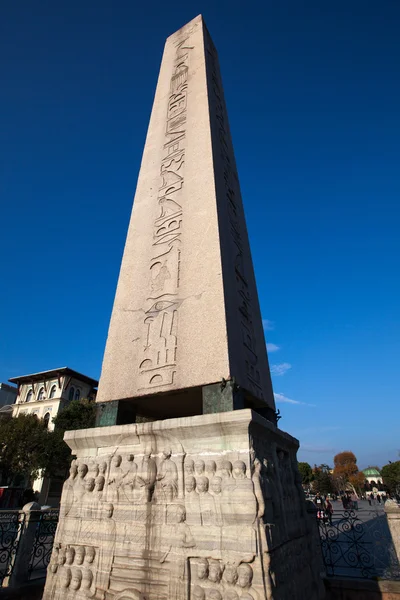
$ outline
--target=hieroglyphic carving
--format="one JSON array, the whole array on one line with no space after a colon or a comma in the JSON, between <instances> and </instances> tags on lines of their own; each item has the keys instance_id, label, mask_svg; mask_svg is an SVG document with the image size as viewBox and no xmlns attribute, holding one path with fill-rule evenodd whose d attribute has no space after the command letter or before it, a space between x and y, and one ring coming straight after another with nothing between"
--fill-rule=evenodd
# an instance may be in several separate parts
<instances>
[{"instance_id":1,"label":"hieroglyphic carving","mask_svg":"<svg viewBox=\"0 0 400 600\"><path fill-rule=\"evenodd\" d=\"M258 362L258 351L253 323L253 301L245 265L252 263L244 239L247 235L241 199L239 183L234 160L225 104L216 51L211 39L206 31L206 57L209 85L212 91L212 106L210 112L210 118L213 131L213 141L221 158L223 173L223 185L226 207L226 212L229 222L230 239L231 247L230 254L235 257L233 265L237 296L236 301L238 320L240 324L245 361L245 370L247 378L247 388L257 397L263 399L263 390Z\"/></svg>"},{"instance_id":2,"label":"hieroglyphic carving","mask_svg":"<svg viewBox=\"0 0 400 600\"><path fill-rule=\"evenodd\" d=\"M183 194L186 140L186 123L189 59L191 47L187 36L177 43L170 86L170 94L168 99L165 135L163 150L164 155L160 167L160 186L158 192L158 213L153 225L153 251L149 266L150 274L149 293L144 310L144 336L145 342L139 366L140 388L154 388L173 384L176 371L176 355L178 344L178 318L180 302L179 297L183 216Z\"/></svg>"}]
</instances>

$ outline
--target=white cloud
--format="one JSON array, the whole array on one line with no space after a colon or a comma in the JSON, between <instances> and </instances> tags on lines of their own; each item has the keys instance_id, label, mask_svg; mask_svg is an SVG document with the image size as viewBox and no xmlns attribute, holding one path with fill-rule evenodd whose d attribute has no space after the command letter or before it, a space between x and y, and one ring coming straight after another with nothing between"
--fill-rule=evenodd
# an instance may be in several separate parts
<instances>
[{"instance_id":1,"label":"white cloud","mask_svg":"<svg viewBox=\"0 0 400 600\"><path fill-rule=\"evenodd\" d=\"M267 319L263 319L262 322L264 330L265 331L269 331L274 329L274 322L271 321Z\"/></svg>"},{"instance_id":2,"label":"white cloud","mask_svg":"<svg viewBox=\"0 0 400 600\"><path fill-rule=\"evenodd\" d=\"M280 347L272 343L266 343L267 351L271 353L280 350Z\"/></svg>"},{"instance_id":3,"label":"white cloud","mask_svg":"<svg viewBox=\"0 0 400 600\"><path fill-rule=\"evenodd\" d=\"M292 368L292 365L288 363L281 363L279 364L271 365L271 374L277 376L281 376L285 374L286 372Z\"/></svg>"},{"instance_id":4,"label":"white cloud","mask_svg":"<svg viewBox=\"0 0 400 600\"><path fill-rule=\"evenodd\" d=\"M314 405L303 402L286 397L284 394L280 393L274 393L274 397L276 402L279 403L284 403L296 405L310 406L311 407L316 406Z\"/></svg>"}]
</instances>

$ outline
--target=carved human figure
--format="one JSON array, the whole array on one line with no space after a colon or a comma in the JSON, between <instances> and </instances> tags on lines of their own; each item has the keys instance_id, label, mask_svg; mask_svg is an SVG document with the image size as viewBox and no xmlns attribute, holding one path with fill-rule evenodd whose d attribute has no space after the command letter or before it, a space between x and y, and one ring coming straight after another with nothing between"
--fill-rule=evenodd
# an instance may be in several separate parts
<instances>
[{"instance_id":1,"label":"carved human figure","mask_svg":"<svg viewBox=\"0 0 400 600\"><path fill-rule=\"evenodd\" d=\"M235 486L230 493L230 503L234 520L232 524L241 525L249 525L253 523L256 517L257 511L257 503L254 491L253 481L246 476L246 466L244 462L240 460L234 462L232 470Z\"/></svg>"},{"instance_id":2,"label":"carved human figure","mask_svg":"<svg viewBox=\"0 0 400 600\"><path fill-rule=\"evenodd\" d=\"M76 591L80 588L82 579L82 573L81 569L74 567L72 569L72 574L70 584L70 588L75 591Z\"/></svg>"},{"instance_id":3,"label":"carved human figure","mask_svg":"<svg viewBox=\"0 0 400 600\"><path fill-rule=\"evenodd\" d=\"M58 553L57 562L58 566L60 567L66 564L66 549L61 547L60 548Z\"/></svg>"},{"instance_id":4,"label":"carved human figure","mask_svg":"<svg viewBox=\"0 0 400 600\"><path fill-rule=\"evenodd\" d=\"M136 480L138 468L136 463L134 460L134 454L129 454L126 458L124 462L123 470L124 472L122 480L121 489L124 499L130 503L134 502L133 491L136 484Z\"/></svg>"},{"instance_id":5,"label":"carved human figure","mask_svg":"<svg viewBox=\"0 0 400 600\"><path fill-rule=\"evenodd\" d=\"M211 600L222 600L222 596L220 592L216 589L210 589L209 593L208 594L208 598Z\"/></svg>"},{"instance_id":6,"label":"carved human figure","mask_svg":"<svg viewBox=\"0 0 400 600\"><path fill-rule=\"evenodd\" d=\"M54 574L57 572L58 566L58 561L60 549L60 545L56 543L53 547L51 556L49 564L49 568L50 572Z\"/></svg>"},{"instance_id":7,"label":"carved human figure","mask_svg":"<svg viewBox=\"0 0 400 600\"><path fill-rule=\"evenodd\" d=\"M91 477L96 478L99 474L99 466L97 462L93 459L90 459L88 462L88 475Z\"/></svg>"},{"instance_id":8,"label":"carved human figure","mask_svg":"<svg viewBox=\"0 0 400 600\"><path fill-rule=\"evenodd\" d=\"M65 482L63 486L61 502L60 511L60 519L67 516L71 510L74 502L74 486L76 482L76 478L78 473L78 468L77 461L73 460L70 467L69 472L69 477Z\"/></svg>"},{"instance_id":9,"label":"carved human figure","mask_svg":"<svg viewBox=\"0 0 400 600\"><path fill-rule=\"evenodd\" d=\"M136 479L137 484L136 487L139 493L136 497L135 500L142 503L150 502L153 494L157 473L157 469L155 461L151 457L151 451L149 448L144 455Z\"/></svg>"},{"instance_id":10,"label":"carved human figure","mask_svg":"<svg viewBox=\"0 0 400 600\"><path fill-rule=\"evenodd\" d=\"M201 586L197 585L193 587L193 596L194 600L205 600L205 591Z\"/></svg>"},{"instance_id":11,"label":"carved human figure","mask_svg":"<svg viewBox=\"0 0 400 600\"><path fill-rule=\"evenodd\" d=\"M194 474L194 463L193 459L187 458L184 463L184 468L185 478L189 476L193 476Z\"/></svg>"},{"instance_id":12,"label":"carved human figure","mask_svg":"<svg viewBox=\"0 0 400 600\"><path fill-rule=\"evenodd\" d=\"M111 568L114 555L114 551L116 540L116 525L113 516L114 506L110 503L103 503L101 507L101 517L98 525L99 533L104 540L108 542L98 549L98 561L96 579L96 599L98 598L104 600L107 591L109 587Z\"/></svg>"},{"instance_id":13,"label":"carved human figure","mask_svg":"<svg viewBox=\"0 0 400 600\"><path fill-rule=\"evenodd\" d=\"M223 522L222 505L223 500L222 493L222 477L214 476L211 481L211 492L214 498L215 509L216 519L216 525L222 526Z\"/></svg>"},{"instance_id":14,"label":"carved human figure","mask_svg":"<svg viewBox=\"0 0 400 600\"><path fill-rule=\"evenodd\" d=\"M75 554L75 550L72 546L68 546L66 549L65 556L65 561L66 565L72 565L74 561Z\"/></svg>"},{"instance_id":15,"label":"carved human figure","mask_svg":"<svg viewBox=\"0 0 400 600\"><path fill-rule=\"evenodd\" d=\"M228 479L232 477L232 463L228 460L222 460L219 466L219 473L222 479Z\"/></svg>"},{"instance_id":16,"label":"carved human figure","mask_svg":"<svg viewBox=\"0 0 400 600\"><path fill-rule=\"evenodd\" d=\"M70 584L72 575L71 569L68 567L62 567L59 571L59 583L62 591L68 588ZM63 593L65 592L63 592L59 594L59 599L64 598Z\"/></svg>"},{"instance_id":17,"label":"carved human figure","mask_svg":"<svg viewBox=\"0 0 400 600\"><path fill-rule=\"evenodd\" d=\"M157 480L157 488L161 491L160 495L164 502L169 503L173 501L173 499L177 497L178 493L178 472L176 464L171 459L172 451L170 449L163 451L163 457L160 462L156 478Z\"/></svg>"},{"instance_id":18,"label":"carved human figure","mask_svg":"<svg viewBox=\"0 0 400 600\"><path fill-rule=\"evenodd\" d=\"M185 497L186 517L186 521L188 525L201 525L201 521L200 504L199 495L196 491L196 479L192 476L188 476L185 480Z\"/></svg>"},{"instance_id":19,"label":"carved human figure","mask_svg":"<svg viewBox=\"0 0 400 600\"><path fill-rule=\"evenodd\" d=\"M103 500L104 496L104 491L105 479L103 475L98 475L94 482L94 489L91 495L90 501L91 517L94 518L98 518L98 513L100 509L100 505Z\"/></svg>"},{"instance_id":20,"label":"carved human figure","mask_svg":"<svg viewBox=\"0 0 400 600\"><path fill-rule=\"evenodd\" d=\"M220 582L222 577L223 567L219 561L214 559L209 559L209 570L208 579L213 583L218 583Z\"/></svg>"},{"instance_id":21,"label":"carved human figure","mask_svg":"<svg viewBox=\"0 0 400 600\"><path fill-rule=\"evenodd\" d=\"M113 505L117 505L119 501L119 489L122 482L123 476L123 472L121 467L122 457L119 455L115 455L111 461L110 474L108 482L107 501L113 504Z\"/></svg>"},{"instance_id":22,"label":"carved human figure","mask_svg":"<svg viewBox=\"0 0 400 600\"><path fill-rule=\"evenodd\" d=\"M213 460L209 460L205 462L205 473L206 475L209 479L210 480L215 476L216 472L216 462Z\"/></svg>"},{"instance_id":23,"label":"carved human figure","mask_svg":"<svg viewBox=\"0 0 400 600\"><path fill-rule=\"evenodd\" d=\"M195 543L189 527L185 521L186 515L185 508L180 505L175 505L175 524L172 525L170 534L171 540L171 545L161 560L163 563L168 556L171 563L169 590L169 600L181 600L186 598L187 592L188 568L188 549L195 547Z\"/></svg>"},{"instance_id":24,"label":"carved human figure","mask_svg":"<svg viewBox=\"0 0 400 600\"><path fill-rule=\"evenodd\" d=\"M238 580L237 585L243 589L247 589L251 587L253 576L253 571L250 565L246 563L241 563L238 568Z\"/></svg>"},{"instance_id":25,"label":"carved human figure","mask_svg":"<svg viewBox=\"0 0 400 600\"><path fill-rule=\"evenodd\" d=\"M262 518L264 514L265 508L265 503L262 490L261 483L261 478L262 464L258 458L254 458L252 479L254 488L254 492L256 497L257 503L257 517Z\"/></svg>"},{"instance_id":26,"label":"carved human figure","mask_svg":"<svg viewBox=\"0 0 400 600\"><path fill-rule=\"evenodd\" d=\"M238 579L238 575L237 568L234 564L228 563L225 566L223 577L225 583L232 586L236 584Z\"/></svg>"},{"instance_id":27,"label":"carved human figure","mask_svg":"<svg viewBox=\"0 0 400 600\"><path fill-rule=\"evenodd\" d=\"M88 466L84 463L78 463L78 474L75 482L73 487L74 499L74 503L72 508L69 512L70 516L78 517L82 517L82 510L83 500L85 493L85 478L88 472Z\"/></svg>"},{"instance_id":28,"label":"carved human figure","mask_svg":"<svg viewBox=\"0 0 400 600\"><path fill-rule=\"evenodd\" d=\"M254 597L249 592L244 592L246 593L242 593L241 597L240 595L241 600L254 600ZM292 597L294 597L293 595Z\"/></svg>"},{"instance_id":29,"label":"carved human figure","mask_svg":"<svg viewBox=\"0 0 400 600\"><path fill-rule=\"evenodd\" d=\"M99 469L99 475L103 476L104 478L106 477L107 469L108 466L106 461L102 461L98 463Z\"/></svg>"},{"instance_id":30,"label":"carved human figure","mask_svg":"<svg viewBox=\"0 0 400 600\"><path fill-rule=\"evenodd\" d=\"M204 475L205 467L205 462L201 459L197 459L194 464L194 468L196 479L199 477Z\"/></svg>"},{"instance_id":31,"label":"carved human figure","mask_svg":"<svg viewBox=\"0 0 400 600\"><path fill-rule=\"evenodd\" d=\"M93 579L93 575L92 571L88 568L84 568L83 570L82 568L82 573L81 590L84 592L89 592L90 589L92 584Z\"/></svg>"},{"instance_id":32,"label":"carved human figure","mask_svg":"<svg viewBox=\"0 0 400 600\"><path fill-rule=\"evenodd\" d=\"M95 487L95 479L92 477L86 477L84 483L85 493L82 500L82 511L81 513L84 518L92 518L93 496L93 491Z\"/></svg>"},{"instance_id":33,"label":"carved human figure","mask_svg":"<svg viewBox=\"0 0 400 600\"><path fill-rule=\"evenodd\" d=\"M199 476L196 480L196 485L199 496L200 506L201 521L203 526L210 526L215 525L216 521L215 516L215 504L213 496L208 492L208 478L205 476Z\"/></svg>"},{"instance_id":34,"label":"carved human figure","mask_svg":"<svg viewBox=\"0 0 400 600\"><path fill-rule=\"evenodd\" d=\"M74 564L78 565L82 565L84 561L85 553L85 547L83 546L77 546L75 549L75 555Z\"/></svg>"},{"instance_id":35,"label":"carved human figure","mask_svg":"<svg viewBox=\"0 0 400 600\"><path fill-rule=\"evenodd\" d=\"M207 580L208 578L208 573L209 567L208 560L204 558L201 558L197 560L197 564L196 575L198 580L203 582Z\"/></svg>"},{"instance_id":36,"label":"carved human figure","mask_svg":"<svg viewBox=\"0 0 400 600\"><path fill-rule=\"evenodd\" d=\"M92 565L94 561L96 554L95 548L92 546L86 546L85 551L85 558L84 560L85 564L90 565Z\"/></svg>"}]
</instances>

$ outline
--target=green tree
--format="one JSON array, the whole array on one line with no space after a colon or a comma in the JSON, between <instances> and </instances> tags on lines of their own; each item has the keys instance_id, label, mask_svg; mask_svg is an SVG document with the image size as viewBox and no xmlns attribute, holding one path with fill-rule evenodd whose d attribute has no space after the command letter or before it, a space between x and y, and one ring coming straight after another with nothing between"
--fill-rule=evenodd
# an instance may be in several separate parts
<instances>
[{"instance_id":1,"label":"green tree","mask_svg":"<svg viewBox=\"0 0 400 600\"><path fill-rule=\"evenodd\" d=\"M386 465L382 467L381 473L383 478L383 481L390 494L400 494L400 461L396 461L394 462L390 462Z\"/></svg>"},{"instance_id":2,"label":"green tree","mask_svg":"<svg viewBox=\"0 0 400 600\"><path fill-rule=\"evenodd\" d=\"M3 482L9 485L15 481L27 478L31 480L38 476L41 471L48 473L53 471L63 454L57 446L52 445L53 437L52 433L48 431L45 423L34 415L26 415L22 414L15 418L0 421L0 466Z\"/></svg>"},{"instance_id":3,"label":"green tree","mask_svg":"<svg viewBox=\"0 0 400 600\"><path fill-rule=\"evenodd\" d=\"M84 429L94 427L95 423L96 407L95 402L84 399L79 400L75 400L69 403L65 408L61 410L53 420L56 430L64 432L68 430Z\"/></svg>"},{"instance_id":4,"label":"green tree","mask_svg":"<svg viewBox=\"0 0 400 600\"><path fill-rule=\"evenodd\" d=\"M304 485L308 485L311 483L313 476L312 467L306 462L298 462L298 467L302 480L302 484Z\"/></svg>"},{"instance_id":5,"label":"green tree","mask_svg":"<svg viewBox=\"0 0 400 600\"><path fill-rule=\"evenodd\" d=\"M324 495L333 493L334 489L333 483L332 476L330 472L331 470L329 466L325 464L321 464L320 466L314 466L313 473L313 480L312 487L314 492L317 493L318 492Z\"/></svg>"}]
</instances>

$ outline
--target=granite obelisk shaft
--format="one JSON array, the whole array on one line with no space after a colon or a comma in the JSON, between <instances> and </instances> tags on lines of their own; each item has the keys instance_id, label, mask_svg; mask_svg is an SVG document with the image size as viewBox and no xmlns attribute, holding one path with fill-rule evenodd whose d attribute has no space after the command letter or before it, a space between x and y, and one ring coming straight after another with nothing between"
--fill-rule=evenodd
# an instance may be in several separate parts
<instances>
[{"instance_id":1,"label":"granite obelisk shaft","mask_svg":"<svg viewBox=\"0 0 400 600\"><path fill-rule=\"evenodd\" d=\"M233 379L257 405L275 408L255 280L216 50L200 15L167 39L150 120L110 325L97 401L102 402L147 396L162 392L174 392Z\"/></svg>"}]
</instances>

